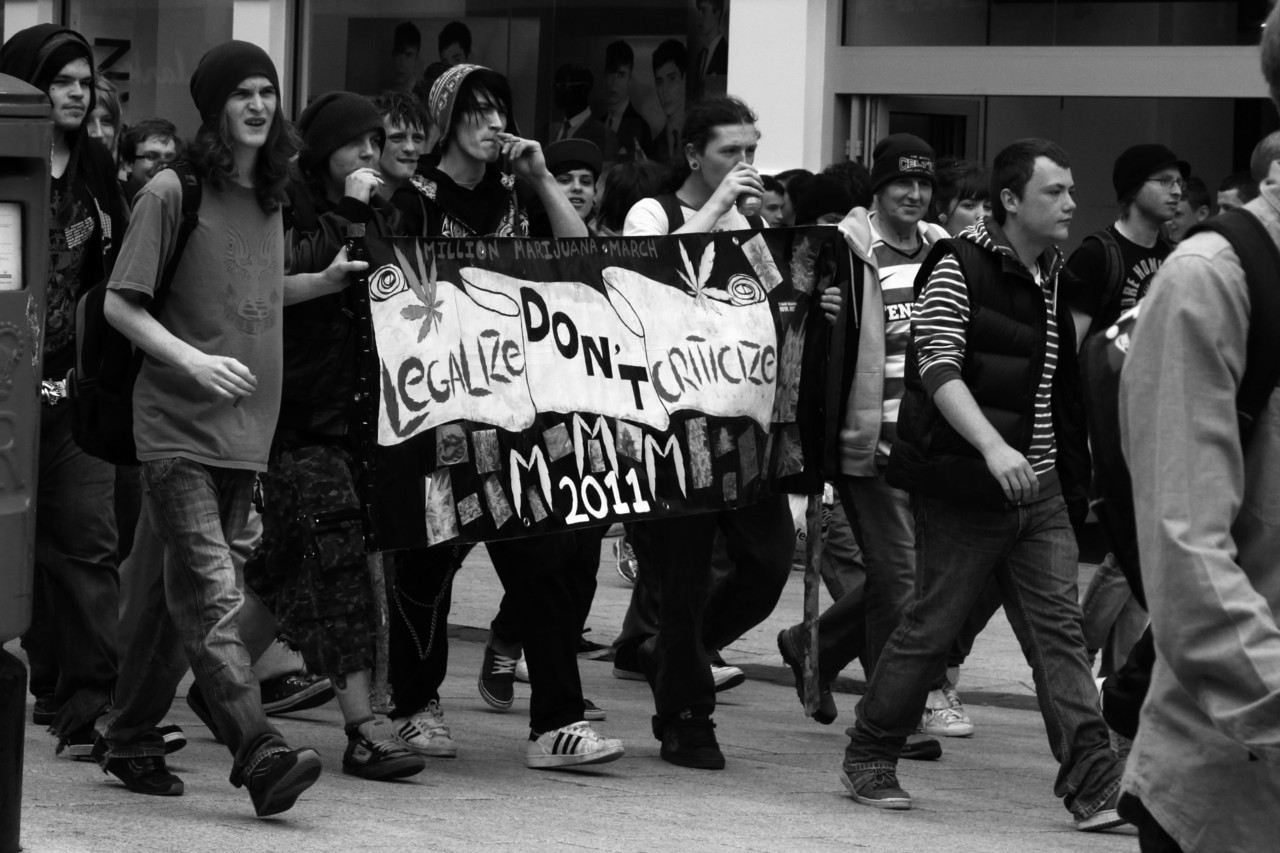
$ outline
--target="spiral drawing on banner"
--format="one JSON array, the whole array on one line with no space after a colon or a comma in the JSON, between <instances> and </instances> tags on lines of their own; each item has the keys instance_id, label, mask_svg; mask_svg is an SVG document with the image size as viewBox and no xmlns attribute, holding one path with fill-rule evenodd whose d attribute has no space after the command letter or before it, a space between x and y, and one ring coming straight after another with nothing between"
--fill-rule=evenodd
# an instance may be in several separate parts
<instances>
[{"instance_id":1,"label":"spiral drawing on banner","mask_svg":"<svg viewBox=\"0 0 1280 853\"><path fill-rule=\"evenodd\" d=\"M734 306L747 306L765 301L766 295L764 288L755 278L744 274L735 274L729 279L726 289Z\"/></svg>"},{"instance_id":2,"label":"spiral drawing on banner","mask_svg":"<svg viewBox=\"0 0 1280 853\"><path fill-rule=\"evenodd\" d=\"M407 289L407 283L402 270L396 264L386 264L369 275L369 290L371 301L379 302L388 300Z\"/></svg>"}]
</instances>

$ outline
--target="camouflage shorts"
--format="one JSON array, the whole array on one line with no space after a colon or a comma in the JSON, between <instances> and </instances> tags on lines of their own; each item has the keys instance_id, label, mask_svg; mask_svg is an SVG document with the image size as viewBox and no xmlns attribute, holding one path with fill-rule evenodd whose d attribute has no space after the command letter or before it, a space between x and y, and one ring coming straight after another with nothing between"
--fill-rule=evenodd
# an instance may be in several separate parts
<instances>
[{"instance_id":1,"label":"camouflage shorts","mask_svg":"<svg viewBox=\"0 0 1280 853\"><path fill-rule=\"evenodd\" d=\"M272 453L268 472L263 476L263 537L245 567L245 580L275 613L283 640L301 652L309 670L328 675L345 674L373 667L376 623L363 533L361 504L355 488L355 463L349 451L334 444L305 444Z\"/></svg>"}]
</instances>

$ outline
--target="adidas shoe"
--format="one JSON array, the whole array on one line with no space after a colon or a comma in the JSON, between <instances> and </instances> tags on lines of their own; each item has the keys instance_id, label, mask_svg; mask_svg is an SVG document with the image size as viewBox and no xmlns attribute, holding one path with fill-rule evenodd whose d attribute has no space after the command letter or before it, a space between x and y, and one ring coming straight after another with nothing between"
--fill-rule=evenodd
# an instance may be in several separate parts
<instances>
[{"instance_id":1,"label":"adidas shoe","mask_svg":"<svg viewBox=\"0 0 1280 853\"><path fill-rule=\"evenodd\" d=\"M551 769L605 763L621 758L625 751L621 740L600 737L585 720L539 734L531 732L526 757L528 767L538 769Z\"/></svg>"},{"instance_id":2,"label":"adidas shoe","mask_svg":"<svg viewBox=\"0 0 1280 853\"><path fill-rule=\"evenodd\" d=\"M343 760L343 770L345 774L376 781L402 778L416 774L425 769L425 760L399 743L395 732L384 719L369 725L346 728L349 741Z\"/></svg>"},{"instance_id":3,"label":"adidas shoe","mask_svg":"<svg viewBox=\"0 0 1280 853\"><path fill-rule=\"evenodd\" d=\"M482 699L495 710L506 711L511 708L514 700L514 684L517 659L503 655L495 651L491 644L486 644L481 671L478 681L478 688Z\"/></svg>"},{"instance_id":4,"label":"adidas shoe","mask_svg":"<svg viewBox=\"0 0 1280 853\"><path fill-rule=\"evenodd\" d=\"M428 705L410 717L391 720L396 742L415 753L428 757L452 758L457 756L457 746L452 738L450 729L444 722L444 715L438 701L432 700Z\"/></svg>"}]
</instances>

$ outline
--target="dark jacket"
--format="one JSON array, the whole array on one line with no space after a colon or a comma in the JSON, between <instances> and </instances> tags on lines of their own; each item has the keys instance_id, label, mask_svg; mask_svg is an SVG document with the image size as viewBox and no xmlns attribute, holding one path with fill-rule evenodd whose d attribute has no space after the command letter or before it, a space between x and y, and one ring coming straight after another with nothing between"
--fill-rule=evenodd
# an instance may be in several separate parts
<instances>
[{"instance_id":1,"label":"dark jacket","mask_svg":"<svg viewBox=\"0 0 1280 853\"><path fill-rule=\"evenodd\" d=\"M1011 447L1025 455L1031 446L1036 394L1046 358L1047 315L1043 291L1024 266L1008 251L1002 230L989 218L985 226L937 243L921 267L914 287L918 297L938 261L948 253L958 257L967 286L970 310L961 376L984 416ZM978 501L990 505L1005 505L1005 497L979 450L962 437L939 411L922 383L913 333L905 371L906 390L899 415L898 440L886 475L891 485L916 493L960 501ZM1055 300L1059 336L1058 361L1052 388L1053 427L1057 452L1055 470L1074 525L1082 523L1087 512L1087 490L1090 474L1080 378L1072 322L1068 309ZM1062 257L1055 247L1048 250L1041 263L1056 283Z\"/></svg>"}]
</instances>

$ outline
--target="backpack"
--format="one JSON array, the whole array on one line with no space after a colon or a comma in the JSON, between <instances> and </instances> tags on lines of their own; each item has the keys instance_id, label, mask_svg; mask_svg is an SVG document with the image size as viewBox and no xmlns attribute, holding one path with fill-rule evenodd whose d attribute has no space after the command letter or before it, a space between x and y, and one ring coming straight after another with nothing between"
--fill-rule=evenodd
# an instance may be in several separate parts
<instances>
[{"instance_id":1,"label":"backpack","mask_svg":"<svg viewBox=\"0 0 1280 853\"><path fill-rule=\"evenodd\" d=\"M1103 229L1087 236L1085 240L1097 240L1103 249L1105 273L1102 296L1099 305L1103 307L1110 305L1118 299L1125 281L1124 261L1119 244L1109 229ZM1157 238L1158 244L1168 245L1165 236L1161 233ZM1100 330L1091 325L1086 335L1091 336Z\"/></svg>"},{"instance_id":2,"label":"backpack","mask_svg":"<svg viewBox=\"0 0 1280 853\"><path fill-rule=\"evenodd\" d=\"M76 364L67 375L67 389L71 407L73 440L86 453L116 465L138 465L133 432L133 388L145 354L106 320L104 308L109 276L82 294L76 305ZM198 210L202 195L201 181L186 163L179 163L171 167L178 176L182 190L181 219L170 256L164 266L148 308L152 316L159 316L188 239L198 223Z\"/></svg>"},{"instance_id":3,"label":"backpack","mask_svg":"<svg viewBox=\"0 0 1280 853\"><path fill-rule=\"evenodd\" d=\"M654 197L660 203L668 221L668 234L674 233L678 228L682 227L685 222L682 206L675 193L667 193ZM766 227L762 215L754 214L746 218L751 229L762 229Z\"/></svg>"},{"instance_id":4,"label":"backpack","mask_svg":"<svg viewBox=\"0 0 1280 853\"><path fill-rule=\"evenodd\" d=\"M1080 355L1085 388L1085 405L1095 469L1093 509L1137 600L1146 607L1139 566L1132 484L1120 446L1118 401L1120 374L1141 305L1125 312L1109 330L1087 339ZM1246 345L1246 369L1235 399L1242 443L1248 443L1253 426L1280 380L1280 290L1273 281L1280 272L1280 251L1262 223L1248 210L1233 208L1192 228L1187 235L1210 230L1225 237L1238 255L1249 291L1251 320ZM1123 665L1105 680L1103 687L1103 715L1111 729L1130 739L1136 734L1140 709L1148 691L1155 654L1149 626Z\"/></svg>"}]
</instances>

